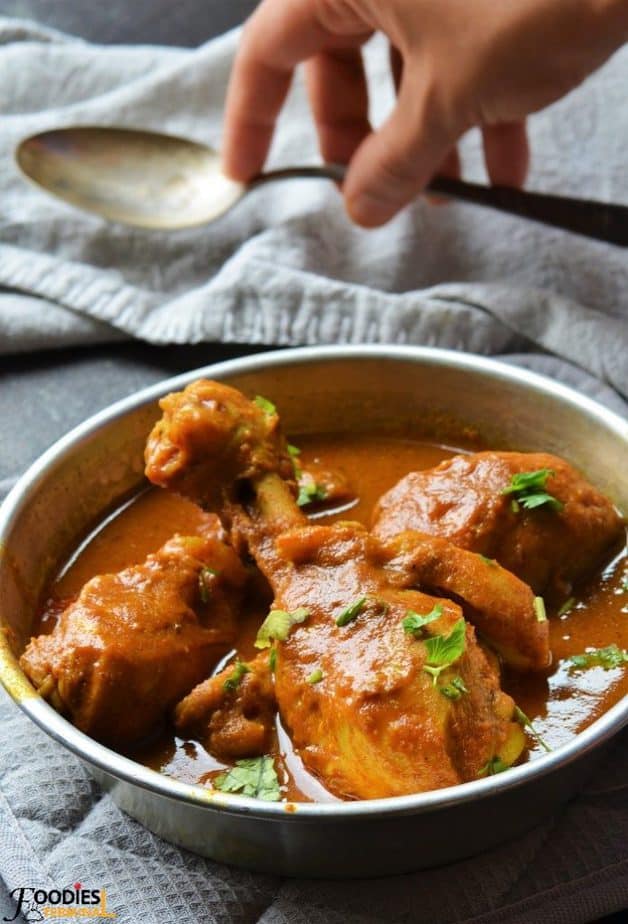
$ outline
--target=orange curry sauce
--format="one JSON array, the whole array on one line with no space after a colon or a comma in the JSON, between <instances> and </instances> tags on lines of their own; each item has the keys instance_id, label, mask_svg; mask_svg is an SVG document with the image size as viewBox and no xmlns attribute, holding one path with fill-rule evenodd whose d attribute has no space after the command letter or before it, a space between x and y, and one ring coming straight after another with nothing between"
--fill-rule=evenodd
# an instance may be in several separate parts
<instances>
[{"instance_id":1,"label":"orange curry sauce","mask_svg":"<svg viewBox=\"0 0 628 924\"><path fill-rule=\"evenodd\" d=\"M628 648L628 559L625 550L594 579L578 589L572 609L559 617L549 612L553 663L547 673L518 675L508 670L503 677L503 686L533 722L545 742L553 748L567 742L628 692L628 669L593 667L583 670L570 669L569 657L591 647L604 647L614 642L621 648ZM51 631L59 614L87 581L96 574L116 571L140 562L175 533L194 534L206 516L195 504L152 487L121 507L102 522L75 553L54 584L35 633ZM409 471L430 468L461 450L416 441L374 437L319 436L296 439L301 449L300 464L305 468L315 460L346 475L358 499L335 513L321 510L313 515L318 522L329 523L337 519L355 519L369 526L372 509L378 497ZM228 766L212 757L198 741L182 739L166 728L162 733L127 754L145 765L189 783L203 783ZM304 768L278 718L274 755L284 798L290 801L338 801ZM236 652L243 661L256 655L253 645L258 627L267 612L267 602L251 607L244 615ZM528 759L543 753L539 744L529 737Z\"/></svg>"}]
</instances>

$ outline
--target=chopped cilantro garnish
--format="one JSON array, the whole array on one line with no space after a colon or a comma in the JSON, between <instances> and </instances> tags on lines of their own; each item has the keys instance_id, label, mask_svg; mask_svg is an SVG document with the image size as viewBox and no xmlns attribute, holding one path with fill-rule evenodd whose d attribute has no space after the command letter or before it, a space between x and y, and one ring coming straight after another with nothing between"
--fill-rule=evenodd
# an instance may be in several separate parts
<instances>
[{"instance_id":1,"label":"chopped cilantro garnish","mask_svg":"<svg viewBox=\"0 0 628 924\"><path fill-rule=\"evenodd\" d=\"M316 668L306 679L308 683L313 685L318 683L322 681L324 677L324 674L321 668Z\"/></svg>"},{"instance_id":2,"label":"chopped cilantro garnish","mask_svg":"<svg viewBox=\"0 0 628 924\"><path fill-rule=\"evenodd\" d=\"M277 659L278 652L276 647L272 647L269 657L269 665L270 671L274 673L276 671Z\"/></svg>"},{"instance_id":3,"label":"chopped cilantro garnish","mask_svg":"<svg viewBox=\"0 0 628 924\"><path fill-rule=\"evenodd\" d=\"M575 597L570 597L564 602L558 611L557 615L562 616L566 614L572 610L576 602Z\"/></svg>"},{"instance_id":4,"label":"chopped cilantro garnish","mask_svg":"<svg viewBox=\"0 0 628 924\"><path fill-rule=\"evenodd\" d=\"M439 618L442 615L443 607L440 603L435 605L433 609L428 614L420 614L412 610L408 610L406 616L402 621L402 625L405 632L413 634L418 637L422 634L422 630L425 626Z\"/></svg>"},{"instance_id":5,"label":"chopped cilantro garnish","mask_svg":"<svg viewBox=\"0 0 628 924\"><path fill-rule=\"evenodd\" d=\"M536 471L516 473L512 476L510 484L500 492L504 495L514 494L511 506L512 511L518 514L520 505L529 510L545 505L556 511L562 510L563 506L562 502L545 491L547 479L555 473L550 469L541 469Z\"/></svg>"},{"instance_id":6,"label":"chopped cilantro garnish","mask_svg":"<svg viewBox=\"0 0 628 924\"><path fill-rule=\"evenodd\" d=\"M481 553L477 553L478 555L481 559L483 561L487 564L491 566L495 566L497 564L496 563L495 559L488 557Z\"/></svg>"},{"instance_id":7,"label":"chopped cilantro garnish","mask_svg":"<svg viewBox=\"0 0 628 924\"><path fill-rule=\"evenodd\" d=\"M614 643L604 648L591 649L582 654L571 656L569 659L574 668L582 669L596 666L600 666L607 670L619 667L623 664L628 662L628 651L621 649Z\"/></svg>"},{"instance_id":8,"label":"chopped cilantro garnish","mask_svg":"<svg viewBox=\"0 0 628 924\"><path fill-rule=\"evenodd\" d=\"M522 495L519 499L520 504L526 509L530 510L547 504L552 509L558 511L562 509L564 505L556 498L546 492L540 492L527 495Z\"/></svg>"},{"instance_id":9,"label":"chopped cilantro garnish","mask_svg":"<svg viewBox=\"0 0 628 924\"><path fill-rule=\"evenodd\" d=\"M424 643L427 650L427 659L423 669L432 676L434 685L436 685L440 673L456 661L464 653L466 642L466 626L465 621L462 617L454 625L449 635L436 635L426 638Z\"/></svg>"},{"instance_id":10,"label":"chopped cilantro garnish","mask_svg":"<svg viewBox=\"0 0 628 924\"><path fill-rule=\"evenodd\" d=\"M449 684L439 686L440 693L450 700L459 700L463 694L467 694L469 691L463 680L460 676L455 676Z\"/></svg>"},{"instance_id":11,"label":"chopped cilantro garnish","mask_svg":"<svg viewBox=\"0 0 628 924\"><path fill-rule=\"evenodd\" d=\"M367 600L366 596L357 599L348 606L336 617L335 622L338 627L343 627L355 619L363 610Z\"/></svg>"},{"instance_id":12,"label":"chopped cilantro garnish","mask_svg":"<svg viewBox=\"0 0 628 924\"><path fill-rule=\"evenodd\" d=\"M478 777L484 777L501 773L511 768L497 755L492 758L482 767L478 773Z\"/></svg>"},{"instance_id":13,"label":"chopped cilantro garnish","mask_svg":"<svg viewBox=\"0 0 628 924\"><path fill-rule=\"evenodd\" d=\"M238 660L235 665L233 672L227 680L223 684L223 688L227 691L235 691L239 686L245 674L249 673L250 669L247 664L239 660Z\"/></svg>"},{"instance_id":14,"label":"chopped cilantro garnish","mask_svg":"<svg viewBox=\"0 0 628 924\"><path fill-rule=\"evenodd\" d=\"M528 472L523 472L517 473L512 476L510 485L503 489L502 494L516 494L532 490L534 491L545 488L547 479L555 474L553 470L547 468Z\"/></svg>"},{"instance_id":15,"label":"chopped cilantro garnish","mask_svg":"<svg viewBox=\"0 0 628 924\"><path fill-rule=\"evenodd\" d=\"M301 507L314 502L325 500L327 495L325 488L314 481L307 480L299 482L299 493L297 499L297 505Z\"/></svg>"},{"instance_id":16,"label":"chopped cilantro garnish","mask_svg":"<svg viewBox=\"0 0 628 924\"><path fill-rule=\"evenodd\" d=\"M544 600L541 596L536 596L533 603L534 609L536 616L537 622L543 622L547 621L546 610Z\"/></svg>"},{"instance_id":17,"label":"chopped cilantro garnish","mask_svg":"<svg viewBox=\"0 0 628 924\"><path fill-rule=\"evenodd\" d=\"M529 732L543 748L545 751L550 752L552 749L544 740L536 729L527 715L515 704L514 715L515 719L525 728L529 731Z\"/></svg>"},{"instance_id":18,"label":"chopped cilantro garnish","mask_svg":"<svg viewBox=\"0 0 628 924\"><path fill-rule=\"evenodd\" d=\"M265 801L280 801L280 787L272 756L265 756L237 760L234 767L230 770L214 778L213 783L214 787L222 792L233 793L238 793Z\"/></svg>"},{"instance_id":19,"label":"chopped cilantro garnish","mask_svg":"<svg viewBox=\"0 0 628 924\"><path fill-rule=\"evenodd\" d=\"M292 461L294 474L295 479L299 482L302 476L302 470L299 461L299 457L301 450L293 444L287 444L287 451ZM299 491L299 497L300 495L300 489Z\"/></svg>"},{"instance_id":20,"label":"chopped cilantro garnish","mask_svg":"<svg viewBox=\"0 0 628 924\"><path fill-rule=\"evenodd\" d=\"M294 625L298 623L302 623L309 615L309 610L305 608L299 608L291 612L280 610L271 610L258 631L256 639L254 644L256 648L263 649L271 647L271 640L285 641Z\"/></svg>"},{"instance_id":21,"label":"chopped cilantro garnish","mask_svg":"<svg viewBox=\"0 0 628 924\"><path fill-rule=\"evenodd\" d=\"M199 593L201 600L204 604L209 603L211 587L211 578L218 575L217 571L207 566L205 566L200 570L198 579Z\"/></svg>"},{"instance_id":22,"label":"chopped cilantro garnish","mask_svg":"<svg viewBox=\"0 0 628 924\"><path fill-rule=\"evenodd\" d=\"M262 410L262 411L269 416L276 415L277 413L277 409L273 402L260 395L256 395L254 399L254 404Z\"/></svg>"}]
</instances>

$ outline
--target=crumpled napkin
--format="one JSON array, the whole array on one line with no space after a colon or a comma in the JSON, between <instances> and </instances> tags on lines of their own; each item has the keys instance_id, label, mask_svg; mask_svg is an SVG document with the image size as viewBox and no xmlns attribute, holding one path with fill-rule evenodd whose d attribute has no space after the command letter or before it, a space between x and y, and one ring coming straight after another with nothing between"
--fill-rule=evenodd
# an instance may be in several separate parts
<instances>
[{"instance_id":1,"label":"crumpled napkin","mask_svg":"<svg viewBox=\"0 0 628 924\"><path fill-rule=\"evenodd\" d=\"M183 135L220 147L222 108L227 78L239 34L237 30L193 50L146 47L98 47L29 23L0 17L0 352L139 337L153 343L213 341L287 344L353 342L421 343L491 353L540 347L573 362L628 394L627 261L624 250L460 203L438 208L420 201L385 228L367 233L349 225L337 192L329 182L304 180L259 188L215 226L176 232L150 232L111 225L44 195L21 178L11 156L20 139L48 128L80 123L144 127ZM628 175L625 169L628 109L624 104L628 56L627 47L579 89L530 121L534 161L529 186L540 190L628 202ZM316 144L301 79L297 80L280 123L271 158L271 165L316 161ZM372 117L377 125L389 109L393 96L383 41L375 40L368 49L367 67L372 83ZM472 135L462 145L469 177L483 177L478 142Z\"/></svg>"},{"instance_id":2,"label":"crumpled napkin","mask_svg":"<svg viewBox=\"0 0 628 924\"><path fill-rule=\"evenodd\" d=\"M81 122L141 126L185 135L219 146L222 101L237 31L191 51L143 47L99 48L27 22L0 18L0 352L140 338L156 343L216 340L249 343L397 342L431 344L494 354L559 378L625 414L628 391L626 301L628 267L624 251L460 204L438 209L419 202L383 230L366 233L348 225L336 192L329 184L305 182L258 190L216 226L175 233L149 233L111 226L44 196L20 178L10 158L19 139L43 129ZM402 924L578 924L628 906L628 862L625 849L627 738L621 735L582 795L527 836L481 856L440 869L384 880L339 883L279 880L218 865L167 844L124 815L95 784L79 761L33 726L0 689L0 873L9 887L62 887L77 882L104 889L120 924L224 922L228 924L369 924L382 921ZM626 201L625 157L628 117L625 101L627 49L569 98L531 121L535 162L529 185L549 191ZM273 151L273 164L315 160L315 145L301 83L297 81ZM393 95L385 74L384 49L376 41L369 50L368 68L374 79L373 120L381 119ZM462 146L471 177L482 176L477 141L470 137Z\"/></svg>"}]
</instances>

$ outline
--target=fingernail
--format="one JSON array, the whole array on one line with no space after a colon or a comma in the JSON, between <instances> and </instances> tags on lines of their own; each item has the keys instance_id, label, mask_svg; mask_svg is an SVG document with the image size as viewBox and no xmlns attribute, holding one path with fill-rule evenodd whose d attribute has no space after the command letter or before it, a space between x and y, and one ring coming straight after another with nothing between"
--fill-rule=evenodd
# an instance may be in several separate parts
<instances>
[{"instance_id":1,"label":"fingernail","mask_svg":"<svg viewBox=\"0 0 628 924\"><path fill-rule=\"evenodd\" d=\"M370 193L362 192L347 200L346 207L350 217L357 224L367 228L383 225L395 215L398 210L398 205Z\"/></svg>"}]
</instances>

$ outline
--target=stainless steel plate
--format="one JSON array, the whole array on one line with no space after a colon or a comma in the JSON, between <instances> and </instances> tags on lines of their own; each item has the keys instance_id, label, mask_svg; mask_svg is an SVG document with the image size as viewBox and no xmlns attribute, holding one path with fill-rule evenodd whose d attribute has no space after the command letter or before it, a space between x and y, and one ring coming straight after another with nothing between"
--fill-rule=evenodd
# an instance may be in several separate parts
<instances>
[{"instance_id":1,"label":"stainless steel plate","mask_svg":"<svg viewBox=\"0 0 628 924\"><path fill-rule=\"evenodd\" d=\"M38 460L14 488L0 511L0 627L0 679L23 711L51 736L82 758L123 809L165 838L214 859L281 875L345 877L390 874L447 862L481 851L532 827L578 790L605 744L628 720L628 702L619 703L564 747L505 774L430 793L366 802L286 805L260 802L184 784L132 762L80 733L36 694L15 660L27 641L41 594L66 557L104 513L142 482L144 440L158 413L157 398L202 376L223 380L251 394L262 393L278 404L287 432L374 431L432 436L453 442L472 427L491 447L557 452L577 466L621 508L628 511L628 424L601 406L548 379L487 359L427 348L359 347L351 348L309 348L263 354L206 367L164 382L117 403L69 433Z\"/></svg>"}]
</instances>

